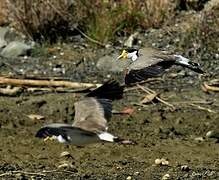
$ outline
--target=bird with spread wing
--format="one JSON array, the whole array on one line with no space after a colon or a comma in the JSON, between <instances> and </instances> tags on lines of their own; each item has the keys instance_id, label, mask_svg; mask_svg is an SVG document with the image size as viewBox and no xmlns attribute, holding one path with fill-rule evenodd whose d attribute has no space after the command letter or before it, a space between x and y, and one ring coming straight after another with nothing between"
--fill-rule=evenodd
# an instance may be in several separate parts
<instances>
[{"instance_id":1,"label":"bird with spread wing","mask_svg":"<svg viewBox=\"0 0 219 180\"><path fill-rule=\"evenodd\" d=\"M123 92L124 87L120 85L117 81L111 80L102 85L102 86L87 94L85 98L79 101L74 103L75 109L75 114L74 121L72 125L70 124L54 123L46 125L37 131L36 137L40 138L49 139L55 139L62 143L72 144L78 146L82 146L88 144L102 142L115 142L123 144L134 144L134 142L130 140L126 140L113 135L107 131L108 127L107 126L107 121L110 120L112 113L112 102L113 100L122 98Z\"/></svg>"},{"instance_id":2,"label":"bird with spread wing","mask_svg":"<svg viewBox=\"0 0 219 180\"><path fill-rule=\"evenodd\" d=\"M192 61L182 56L177 54L173 54L165 51L161 51L157 49L149 47L147 47L140 49L136 49L132 48L125 50L123 50L121 54L117 59L120 59L129 60L129 63L127 69L126 68L125 83L127 85L137 83L145 80L148 78L156 77L160 76L165 72L171 67L174 65L177 65L185 67L194 71L198 73L204 73L199 64Z\"/></svg>"}]
</instances>

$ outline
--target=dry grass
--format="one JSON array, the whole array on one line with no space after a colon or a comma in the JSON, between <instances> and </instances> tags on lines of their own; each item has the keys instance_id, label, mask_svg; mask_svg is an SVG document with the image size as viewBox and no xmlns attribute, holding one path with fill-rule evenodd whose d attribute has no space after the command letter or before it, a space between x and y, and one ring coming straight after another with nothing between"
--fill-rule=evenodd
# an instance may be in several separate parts
<instances>
[{"instance_id":1,"label":"dry grass","mask_svg":"<svg viewBox=\"0 0 219 180\"><path fill-rule=\"evenodd\" d=\"M116 1L112 0L95 0L91 1L85 0L77 0L73 1L67 0L48 0L44 1L40 0L6 0L10 14L10 20L16 28L35 40L44 38L47 39L56 39L60 36L67 35L75 24L79 24L80 28L92 38L104 43L114 39L115 35L127 35L137 30L135 29L141 28L145 29L151 27L159 27L164 22L169 19L174 15L175 3L173 3L169 0L120 0Z\"/></svg>"},{"instance_id":2,"label":"dry grass","mask_svg":"<svg viewBox=\"0 0 219 180\"><path fill-rule=\"evenodd\" d=\"M140 28L146 29L152 27L159 27L165 21L171 18L174 13L175 5L168 0L144 0L146 1L138 0L121 0L117 1L109 0L94 0L96 2L83 0L79 2L79 8L78 12L84 15L82 25L91 37L98 40L102 42L106 42L113 39L116 35L126 35L132 33Z\"/></svg>"},{"instance_id":3,"label":"dry grass","mask_svg":"<svg viewBox=\"0 0 219 180\"><path fill-rule=\"evenodd\" d=\"M0 26L6 24L7 24L8 20L6 17L7 17L9 13L8 12L6 0L1 0L0 7Z\"/></svg>"},{"instance_id":4,"label":"dry grass","mask_svg":"<svg viewBox=\"0 0 219 180\"><path fill-rule=\"evenodd\" d=\"M10 17L11 21L16 28L35 40L38 40L43 38L48 39L52 41L56 39L60 35L66 35L63 32L67 33L71 26L70 24L72 21L77 22L78 17L77 19L74 15L72 9L72 5L71 1L67 0L48 0L44 1L40 0L7 0L8 8L10 12ZM71 11L71 16L68 15ZM75 17L74 20L71 18Z\"/></svg>"}]
</instances>

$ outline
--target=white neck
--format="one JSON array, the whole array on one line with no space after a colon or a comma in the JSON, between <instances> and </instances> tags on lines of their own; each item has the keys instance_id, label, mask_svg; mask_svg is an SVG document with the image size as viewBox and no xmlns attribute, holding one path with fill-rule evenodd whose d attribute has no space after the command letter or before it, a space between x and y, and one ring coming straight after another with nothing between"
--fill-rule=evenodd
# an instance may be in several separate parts
<instances>
[{"instance_id":1,"label":"white neck","mask_svg":"<svg viewBox=\"0 0 219 180\"><path fill-rule=\"evenodd\" d=\"M131 53L128 53L128 58L132 60L133 61L137 60L138 56L137 55L137 51L135 51Z\"/></svg>"}]
</instances>

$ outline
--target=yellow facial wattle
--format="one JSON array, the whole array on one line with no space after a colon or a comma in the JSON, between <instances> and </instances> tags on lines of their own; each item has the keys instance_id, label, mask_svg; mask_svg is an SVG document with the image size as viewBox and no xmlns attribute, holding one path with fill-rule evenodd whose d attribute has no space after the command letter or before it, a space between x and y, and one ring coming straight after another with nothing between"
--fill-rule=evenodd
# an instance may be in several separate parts
<instances>
[{"instance_id":1,"label":"yellow facial wattle","mask_svg":"<svg viewBox=\"0 0 219 180\"><path fill-rule=\"evenodd\" d=\"M119 59L127 59L128 55L127 51L125 50L123 50L121 54L118 58Z\"/></svg>"}]
</instances>

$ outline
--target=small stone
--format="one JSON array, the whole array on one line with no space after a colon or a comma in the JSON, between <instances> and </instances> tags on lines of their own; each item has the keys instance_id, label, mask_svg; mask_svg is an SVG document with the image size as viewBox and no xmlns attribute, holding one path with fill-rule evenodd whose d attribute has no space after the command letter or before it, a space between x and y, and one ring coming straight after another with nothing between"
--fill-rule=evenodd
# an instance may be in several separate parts
<instances>
[{"instance_id":1,"label":"small stone","mask_svg":"<svg viewBox=\"0 0 219 180\"><path fill-rule=\"evenodd\" d=\"M26 60L28 59L28 56L24 55L26 56L22 57Z\"/></svg>"},{"instance_id":2,"label":"small stone","mask_svg":"<svg viewBox=\"0 0 219 180\"><path fill-rule=\"evenodd\" d=\"M74 167L74 163L73 162L63 161L62 162L61 161L59 166L58 164L58 168L73 168Z\"/></svg>"},{"instance_id":3,"label":"small stone","mask_svg":"<svg viewBox=\"0 0 219 180\"><path fill-rule=\"evenodd\" d=\"M162 180L166 180L170 179L170 175L169 174L165 174L162 178Z\"/></svg>"},{"instance_id":4,"label":"small stone","mask_svg":"<svg viewBox=\"0 0 219 180\"><path fill-rule=\"evenodd\" d=\"M54 54L53 59L56 59L58 57L55 55Z\"/></svg>"},{"instance_id":5,"label":"small stone","mask_svg":"<svg viewBox=\"0 0 219 180\"><path fill-rule=\"evenodd\" d=\"M161 165L169 165L169 161L165 160L167 159L162 158L161 161Z\"/></svg>"},{"instance_id":6,"label":"small stone","mask_svg":"<svg viewBox=\"0 0 219 180\"><path fill-rule=\"evenodd\" d=\"M161 159L155 159L155 163L156 165L160 165L162 163Z\"/></svg>"},{"instance_id":7,"label":"small stone","mask_svg":"<svg viewBox=\"0 0 219 180\"><path fill-rule=\"evenodd\" d=\"M46 118L44 116L36 114L31 114L26 116L28 117L32 120L44 120Z\"/></svg>"},{"instance_id":8,"label":"small stone","mask_svg":"<svg viewBox=\"0 0 219 180\"><path fill-rule=\"evenodd\" d=\"M17 41L12 41L14 42L11 42L2 50L1 55L9 58L12 57L19 57L17 56L28 54L26 53L32 49L32 47L21 42Z\"/></svg>"},{"instance_id":9,"label":"small stone","mask_svg":"<svg viewBox=\"0 0 219 180\"><path fill-rule=\"evenodd\" d=\"M60 55L63 56L64 54L64 52L60 52Z\"/></svg>"},{"instance_id":10,"label":"small stone","mask_svg":"<svg viewBox=\"0 0 219 180\"><path fill-rule=\"evenodd\" d=\"M196 137L194 140L198 142L203 142L204 140L204 138L202 137Z\"/></svg>"},{"instance_id":11,"label":"small stone","mask_svg":"<svg viewBox=\"0 0 219 180\"><path fill-rule=\"evenodd\" d=\"M182 171L189 171L191 169L186 165L182 165L181 168Z\"/></svg>"},{"instance_id":12,"label":"small stone","mask_svg":"<svg viewBox=\"0 0 219 180\"><path fill-rule=\"evenodd\" d=\"M125 179L130 180L133 178L130 176L129 176Z\"/></svg>"},{"instance_id":13,"label":"small stone","mask_svg":"<svg viewBox=\"0 0 219 180\"><path fill-rule=\"evenodd\" d=\"M72 157L70 153L67 151L63 151L60 155L60 157Z\"/></svg>"},{"instance_id":14,"label":"small stone","mask_svg":"<svg viewBox=\"0 0 219 180\"><path fill-rule=\"evenodd\" d=\"M169 161L165 160L167 159L162 158L160 159L156 159L155 162L156 165L169 165Z\"/></svg>"},{"instance_id":15,"label":"small stone","mask_svg":"<svg viewBox=\"0 0 219 180\"><path fill-rule=\"evenodd\" d=\"M106 44L105 47L107 49L111 47L111 45L110 44Z\"/></svg>"},{"instance_id":16,"label":"small stone","mask_svg":"<svg viewBox=\"0 0 219 180\"><path fill-rule=\"evenodd\" d=\"M66 168L70 167L69 164L70 163L64 163L60 165L59 164L58 168Z\"/></svg>"},{"instance_id":17,"label":"small stone","mask_svg":"<svg viewBox=\"0 0 219 180\"><path fill-rule=\"evenodd\" d=\"M140 174L141 173L137 171L133 174L136 176Z\"/></svg>"},{"instance_id":18,"label":"small stone","mask_svg":"<svg viewBox=\"0 0 219 180\"><path fill-rule=\"evenodd\" d=\"M206 137L210 138L214 138L219 139L219 130L218 132L213 130L210 131L209 130L206 134Z\"/></svg>"}]
</instances>

